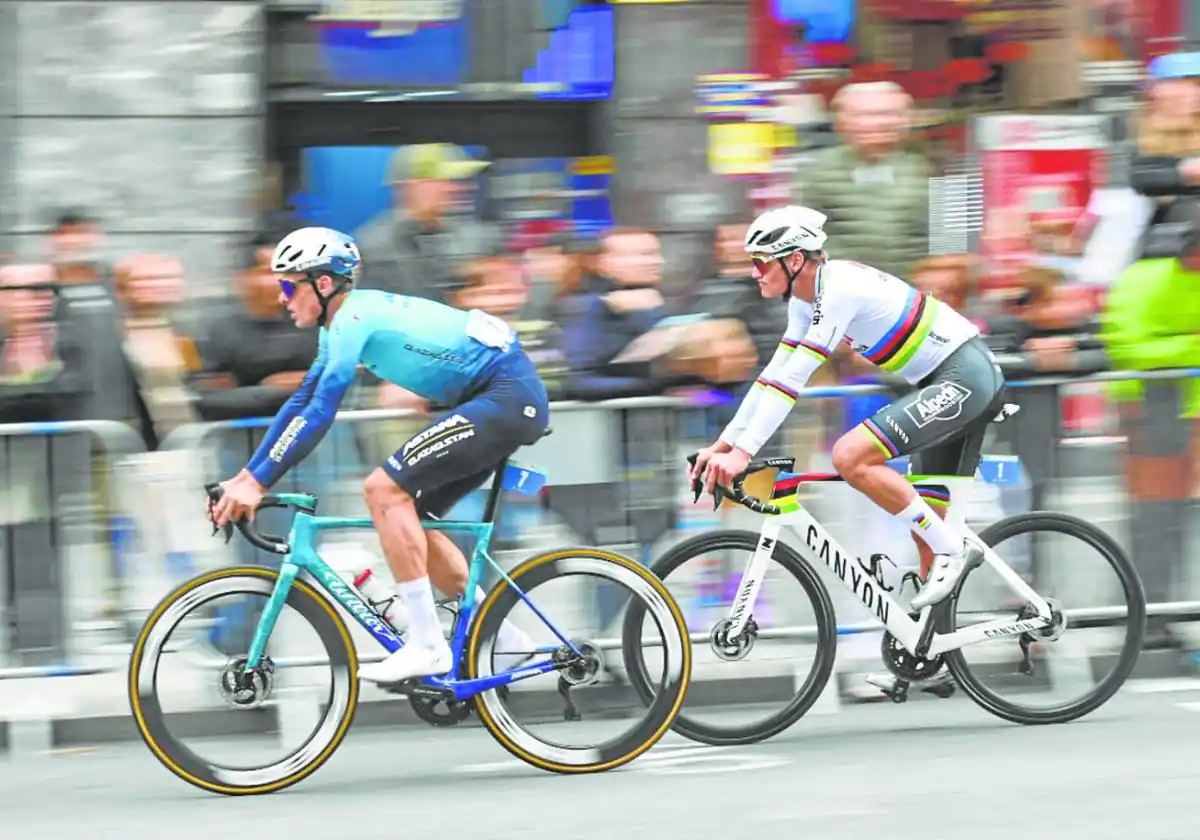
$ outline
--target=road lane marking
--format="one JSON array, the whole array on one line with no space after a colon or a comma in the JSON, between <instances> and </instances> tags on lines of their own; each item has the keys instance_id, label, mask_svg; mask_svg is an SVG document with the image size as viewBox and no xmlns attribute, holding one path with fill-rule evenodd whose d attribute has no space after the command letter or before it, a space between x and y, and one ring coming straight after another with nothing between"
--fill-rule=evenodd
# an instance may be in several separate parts
<instances>
[{"instance_id":1,"label":"road lane marking","mask_svg":"<svg viewBox=\"0 0 1200 840\"><path fill-rule=\"evenodd\" d=\"M632 772L644 772L662 775L695 775L765 769L790 764L793 760L780 755L756 751L736 750L731 747L717 747L696 743L687 742L679 744L656 746L624 768ZM532 767L516 758L497 761L465 765L455 768L455 772L473 774L506 773L522 767Z\"/></svg>"}]
</instances>

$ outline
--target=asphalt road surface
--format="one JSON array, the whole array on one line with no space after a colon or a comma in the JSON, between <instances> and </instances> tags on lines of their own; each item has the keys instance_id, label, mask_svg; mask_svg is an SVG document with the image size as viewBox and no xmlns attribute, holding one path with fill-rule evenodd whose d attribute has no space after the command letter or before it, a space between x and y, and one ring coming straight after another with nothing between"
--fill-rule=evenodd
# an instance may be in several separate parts
<instances>
[{"instance_id":1,"label":"asphalt road surface","mask_svg":"<svg viewBox=\"0 0 1200 840\"><path fill-rule=\"evenodd\" d=\"M569 778L544 773L514 760L479 729L354 732L328 765L297 787L263 797L225 798L193 789L166 772L141 745L123 744L0 762L0 838L26 840L79 835L94 840L253 838L314 840L447 834L489 840L526 837L595 840L634 836L694 840L737 837L835 840L1039 837L1060 840L1195 840L1200 779L1200 691L1137 693L1135 686L1083 721L1055 727L1020 727L992 718L963 699L848 707L835 716L811 716L771 741L751 747L713 748L689 744L672 734L631 766L604 774Z\"/></svg>"}]
</instances>

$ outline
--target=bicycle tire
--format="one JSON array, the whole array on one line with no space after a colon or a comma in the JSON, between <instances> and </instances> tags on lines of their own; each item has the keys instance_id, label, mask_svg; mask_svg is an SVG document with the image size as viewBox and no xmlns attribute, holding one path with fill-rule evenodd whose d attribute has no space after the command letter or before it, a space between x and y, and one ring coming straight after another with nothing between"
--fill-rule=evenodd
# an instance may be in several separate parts
<instances>
[{"instance_id":1,"label":"bicycle tire","mask_svg":"<svg viewBox=\"0 0 1200 840\"><path fill-rule=\"evenodd\" d=\"M796 551L778 540L771 557L800 582L814 606L818 630L816 666L793 699L782 711L757 723L739 726L710 724L695 720L681 710L673 728L677 733L697 742L717 746L742 745L760 742L783 732L803 717L822 694L833 672L836 657L837 631L835 611L827 589L817 573ZM684 563L703 553L725 549L744 549L754 554L760 539L759 533L742 530L723 530L696 535L671 548L652 564L651 570L665 581L668 575ZM627 647L626 658L630 682L643 702L650 702L653 697L641 646L630 642L640 636L641 618L631 605L625 620L623 639Z\"/></svg>"},{"instance_id":2,"label":"bicycle tire","mask_svg":"<svg viewBox=\"0 0 1200 840\"><path fill-rule=\"evenodd\" d=\"M1036 511L1005 518L990 526L978 535L990 547L1009 538L1035 532L1057 533L1079 538L1101 552L1116 571L1128 603L1131 632L1127 635L1115 668L1090 692L1077 700L1039 711L1031 710L1005 700L972 675L962 649L946 652L945 663L962 689L977 705L1001 719L1025 725L1039 725L1065 723L1082 717L1098 709L1120 689L1137 663L1144 639L1146 626L1146 601L1142 582L1126 553L1106 532L1082 519L1064 513ZM965 577L947 600L942 620L944 632L953 632L956 626L955 612ZM1072 632L1069 624L1065 632Z\"/></svg>"},{"instance_id":3,"label":"bicycle tire","mask_svg":"<svg viewBox=\"0 0 1200 840\"><path fill-rule=\"evenodd\" d=\"M233 796L273 793L306 779L327 762L344 739L353 720L359 699L358 660L352 637L333 604L301 578L293 581L285 602L307 620L323 643L332 668L342 668L346 680L339 686L335 680L321 722L311 738L285 758L263 768L231 768L207 762L169 733L155 691L160 648L148 651L153 641L161 645L174 627L194 609L206 602L202 594L205 587L217 588L217 594L271 594L280 572L269 567L248 566L219 569L190 579L162 599L146 619L135 642L128 672L128 690L131 709L138 732L158 761L181 780L209 792ZM172 607L183 603L183 608L165 632L156 632L163 617L170 620ZM147 652L153 653L153 668L146 674ZM312 744L327 728L330 736L321 743Z\"/></svg>"},{"instance_id":4,"label":"bicycle tire","mask_svg":"<svg viewBox=\"0 0 1200 840\"><path fill-rule=\"evenodd\" d=\"M641 565L621 555L597 548L571 548L542 553L524 561L509 574L515 584L527 593L546 581L572 574L594 573L620 584L624 582L635 585L643 597L653 596L659 600L654 617L665 637L673 631L677 640L669 665L664 692L649 705L647 717L631 732L598 747L574 750L547 742L524 731L509 715L496 691L485 691L475 697L477 715L488 731L509 753L540 769L563 774L586 774L621 767L647 751L669 731L682 705L691 677L692 653L684 615L661 581ZM504 618L520 599L513 587L503 583L493 588L481 605L472 626L469 642L467 669L471 679L479 676L481 655L490 653L483 646L494 638ZM550 748L541 756L535 743ZM636 597L630 603L641 603Z\"/></svg>"}]
</instances>

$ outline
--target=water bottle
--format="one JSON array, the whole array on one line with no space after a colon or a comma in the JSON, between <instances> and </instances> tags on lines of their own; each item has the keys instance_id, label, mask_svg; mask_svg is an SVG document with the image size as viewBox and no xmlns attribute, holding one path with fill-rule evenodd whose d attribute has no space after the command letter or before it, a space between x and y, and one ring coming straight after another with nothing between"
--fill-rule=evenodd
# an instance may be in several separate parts
<instances>
[{"instance_id":1,"label":"water bottle","mask_svg":"<svg viewBox=\"0 0 1200 840\"><path fill-rule=\"evenodd\" d=\"M395 629L399 629L403 626L405 615L397 595L390 586L378 577L371 567L366 567L353 578L353 584L363 595L371 606Z\"/></svg>"}]
</instances>

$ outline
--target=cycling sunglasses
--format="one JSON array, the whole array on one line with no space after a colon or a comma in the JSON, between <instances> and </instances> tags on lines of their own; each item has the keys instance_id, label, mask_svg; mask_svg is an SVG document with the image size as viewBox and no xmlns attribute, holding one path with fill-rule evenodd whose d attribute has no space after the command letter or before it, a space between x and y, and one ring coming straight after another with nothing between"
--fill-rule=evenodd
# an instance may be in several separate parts
<instances>
[{"instance_id":1,"label":"cycling sunglasses","mask_svg":"<svg viewBox=\"0 0 1200 840\"><path fill-rule=\"evenodd\" d=\"M299 286L303 284L311 284L313 281L307 278L299 281L294 281L281 278L277 278L281 290L286 300L290 301L294 296Z\"/></svg>"},{"instance_id":2,"label":"cycling sunglasses","mask_svg":"<svg viewBox=\"0 0 1200 840\"><path fill-rule=\"evenodd\" d=\"M761 273L765 274L768 270L772 263L776 262L777 258L764 258L756 256L752 256L751 259L753 266L758 269Z\"/></svg>"}]
</instances>

